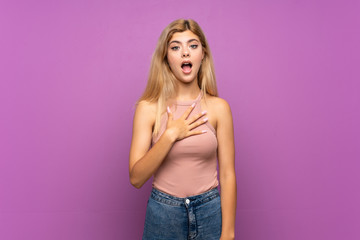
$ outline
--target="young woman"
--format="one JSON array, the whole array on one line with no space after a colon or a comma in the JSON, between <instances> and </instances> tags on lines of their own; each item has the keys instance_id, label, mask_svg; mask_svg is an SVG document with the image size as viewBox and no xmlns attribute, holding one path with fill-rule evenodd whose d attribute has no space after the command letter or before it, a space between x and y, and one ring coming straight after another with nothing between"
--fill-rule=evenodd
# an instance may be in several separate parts
<instances>
[{"instance_id":1,"label":"young woman","mask_svg":"<svg viewBox=\"0 0 360 240\"><path fill-rule=\"evenodd\" d=\"M147 206L143 239L172 239L177 240L188 239L221 240L234 239L235 225L236 195L236 181L234 165L234 141L232 116L230 108L227 102L217 96L217 91L212 57L204 34L198 24L192 20L179 19L169 24L162 32L152 59L148 83L144 93L138 102L133 122L133 134L130 152L129 170L131 184L138 189L153 175L153 188ZM219 182L217 175L217 161L219 165ZM217 189L220 181L221 198Z\"/></svg>"}]
</instances>

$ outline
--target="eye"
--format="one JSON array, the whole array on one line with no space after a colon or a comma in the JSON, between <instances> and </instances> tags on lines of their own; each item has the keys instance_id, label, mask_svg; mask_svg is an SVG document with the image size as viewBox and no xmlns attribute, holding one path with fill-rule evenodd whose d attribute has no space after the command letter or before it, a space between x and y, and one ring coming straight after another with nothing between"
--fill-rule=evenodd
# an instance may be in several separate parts
<instances>
[{"instance_id":1,"label":"eye","mask_svg":"<svg viewBox=\"0 0 360 240\"><path fill-rule=\"evenodd\" d=\"M179 46L174 46L170 48L175 51L178 50L179 50Z\"/></svg>"},{"instance_id":2,"label":"eye","mask_svg":"<svg viewBox=\"0 0 360 240\"><path fill-rule=\"evenodd\" d=\"M199 46L197 44L193 44L189 46L191 47L189 48L195 49Z\"/></svg>"}]
</instances>

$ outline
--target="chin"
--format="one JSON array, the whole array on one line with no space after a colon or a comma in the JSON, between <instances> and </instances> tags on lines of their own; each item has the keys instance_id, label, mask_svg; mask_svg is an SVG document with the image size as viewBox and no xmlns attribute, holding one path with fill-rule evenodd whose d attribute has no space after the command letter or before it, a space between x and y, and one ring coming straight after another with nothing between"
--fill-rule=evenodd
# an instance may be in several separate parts
<instances>
[{"instance_id":1,"label":"chin","mask_svg":"<svg viewBox=\"0 0 360 240\"><path fill-rule=\"evenodd\" d=\"M192 83L192 82L197 80L197 73L195 76L194 74L184 75L182 72L176 76L175 74L174 74L177 80L181 82L182 83Z\"/></svg>"},{"instance_id":2,"label":"chin","mask_svg":"<svg viewBox=\"0 0 360 240\"><path fill-rule=\"evenodd\" d=\"M188 77L183 78L185 77L176 78L181 82L184 83L189 83L187 84L194 82L192 81L196 81L196 77L191 76L190 78L190 76Z\"/></svg>"}]
</instances>

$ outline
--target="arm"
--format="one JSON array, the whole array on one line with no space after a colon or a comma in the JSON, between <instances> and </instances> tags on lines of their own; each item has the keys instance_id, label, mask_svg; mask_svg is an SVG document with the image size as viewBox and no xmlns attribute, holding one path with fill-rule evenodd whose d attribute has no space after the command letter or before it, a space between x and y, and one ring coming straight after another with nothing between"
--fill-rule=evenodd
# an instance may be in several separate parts
<instances>
[{"instance_id":1,"label":"arm","mask_svg":"<svg viewBox=\"0 0 360 240\"><path fill-rule=\"evenodd\" d=\"M217 128L218 148L219 170L219 177L221 189L222 224L222 229L221 240L235 239L235 225L236 203L236 188L235 163L234 134L232 116L230 108L227 102L221 99L217 109L218 114L217 119Z\"/></svg>"},{"instance_id":2,"label":"arm","mask_svg":"<svg viewBox=\"0 0 360 240\"><path fill-rule=\"evenodd\" d=\"M138 105L135 112L133 123L133 132L129 160L129 168L130 182L134 187L139 188L151 177L160 166L163 161L170 150L175 141L180 140L186 137L197 134L203 133L199 131L192 131L192 129L204 123L198 119L205 114L200 114L195 116L190 119L187 119L194 107L192 105L178 120L173 120L172 113L168 109L168 119L167 128L160 138L149 151L151 143L153 125L155 120L156 108L155 104L142 101Z\"/></svg>"}]
</instances>

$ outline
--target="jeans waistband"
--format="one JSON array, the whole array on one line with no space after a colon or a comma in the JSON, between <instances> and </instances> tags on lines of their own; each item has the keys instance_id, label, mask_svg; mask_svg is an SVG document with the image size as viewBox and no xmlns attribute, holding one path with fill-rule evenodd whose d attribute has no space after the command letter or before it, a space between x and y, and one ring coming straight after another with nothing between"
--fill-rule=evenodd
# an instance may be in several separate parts
<instances>
[{"instance_id":1,"label":"jeans waistband","mask_svg":"<svg viewBox=\"0 0 360 240\"><path fill-rule=\"evenodd\" d=\"M191 202L191 205L195 207L195 206L208 202L217 197L220 196L219 192L217 188L212 189L206 192L199 195L196 195L183 198L176 197L160 191L154 188L153 187L151 194L151 198L159 202L170 205L177 206L183 206L188 205L189 202Z\"/></svg>"}]
</instances>

